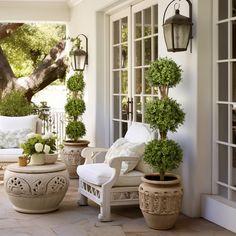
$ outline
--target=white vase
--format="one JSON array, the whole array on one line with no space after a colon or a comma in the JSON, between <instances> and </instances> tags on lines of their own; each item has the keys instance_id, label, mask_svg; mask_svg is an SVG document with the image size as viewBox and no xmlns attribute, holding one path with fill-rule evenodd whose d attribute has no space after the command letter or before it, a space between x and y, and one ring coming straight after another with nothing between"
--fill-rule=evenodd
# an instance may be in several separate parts
<instances>
[{"instance_id":1,"label":"white vase","mask_svg":"<svg viewBox=\"0 0 236 236\"><path fill-rule=\"evenodd\" d=\"M52 154L45 154L45 164L53 164L57 161L58 157L58 153L54 153Z\"/></svg>"},{"instance_id":2,"label":"white vase","mask_svg":"<svg viewBox=\"0 0 236 236\"><path fill-rule=\"evenodd\" d=\"M45 154L41 153L36 153L38 154L32 154L31 158L30 159L30 164L33 165L41 165L45 164Z\"/></svg>"}]
</instances>

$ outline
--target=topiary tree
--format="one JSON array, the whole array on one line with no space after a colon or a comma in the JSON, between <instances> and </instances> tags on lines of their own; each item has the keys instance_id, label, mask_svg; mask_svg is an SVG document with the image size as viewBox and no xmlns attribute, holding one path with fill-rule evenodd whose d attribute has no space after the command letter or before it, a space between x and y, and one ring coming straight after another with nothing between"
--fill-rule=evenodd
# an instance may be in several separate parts
<instances>
[{"instance_id":1,"label":"topiary tree","mask_svg":"<svg viewBox=\"0 0 236 236\"><path fill-rule=\"evenodd\" d=\"M183 152L179 144L173 140L169 140L167 136L168 131L176 132L179 126L184 123L185 115L180 105L173 99L168 97L169 89L176 86L181 80L181 75L182 71L180 67L171 59L165 58L160 58L152 63L148 71L148 81L152 87L156 87L159 92L158 98L154 99L147 104L145 112L145 121L149 124L151 128L158 132L159 130L160 139L151 141L146 145L144 155L144 160L160 173L160 180L164 180L166 172L171 170L177 168L182 161Z\"/></svg>"},{"instance_id":2,"label":"topiary tree","mask_svg":"<svg viewBox=\"0 0 236 236\"><path fill-rule=\"evenodd\" d=\"M25 116L33 113L34 109L34 107L26 98L23 91L15 91L13 90L3 98L0 101L0 115L7 116Z\"/></svg>"},{"instance_id":3,"label":"topiary tree","mask_svg":"<svg viewBox=\"0 0 236 236\"><path fill-rule=\"evenodd\" d=\"M75 142L76 142L86 134L86 129L81 117L82 115L85 111L86 107L85 108L85 103L83 100L83 95L85 84L83 78L83 74L82 72L78 73L77 72L71 76L70 77L67 82L67 88L68 88L70 92L67 102L65 106L65 112L67 113L68 117L68 124L66 127L66 134L68 138Z\"/></svg>"}]
</instances>

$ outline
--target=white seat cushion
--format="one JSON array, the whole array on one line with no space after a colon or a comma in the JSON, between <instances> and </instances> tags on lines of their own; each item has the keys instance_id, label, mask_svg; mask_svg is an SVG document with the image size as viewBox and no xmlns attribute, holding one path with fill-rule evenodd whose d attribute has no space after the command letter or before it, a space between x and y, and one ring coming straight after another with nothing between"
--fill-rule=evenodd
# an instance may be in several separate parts
<instances>
[{"instance_id":1,"label":"white seat cushion","mask_svg":"<svg viewBox=\"0 0 236 236\"><path fill-rule=\"evenodd\" d=\"M7 149L0 149L0 162L16 162L18 161L18 157L22 155L23 151L23 149L19 148L11 148Z\"/></svg>"},{"instance_id":2,"label":"white seat cushion","mask_svg":"<svg viewBox=\"0 0 236 236\"><path fill-rule=\"evenodd\" d=\"M109 167L106 163L96 163L98 164L93 164L79 165L77 168L77 172L80 177L86 181L95 185L99 185L99 186L107 182L111 177L114 171L113 169ZM142 172L138 171L132 171L128 173L120 175L120 176L115 186L137 186L142 183L141 182L141 178L144 174Z\"/></svg>"}]
</instances>

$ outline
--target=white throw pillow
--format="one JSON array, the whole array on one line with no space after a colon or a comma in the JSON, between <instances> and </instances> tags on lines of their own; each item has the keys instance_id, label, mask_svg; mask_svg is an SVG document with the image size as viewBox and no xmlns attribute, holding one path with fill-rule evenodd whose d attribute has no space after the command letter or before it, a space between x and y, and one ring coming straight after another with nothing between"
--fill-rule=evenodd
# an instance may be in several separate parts
<instances>
[{"instance_id":1,"label":"white throw pillow","mask_svg":"<svg viewBox=\"0 0 236 236\"><path fill-rule=\"evenodd\" d=\"M5 131L0 131L0 148L15 148L20 147L20 144L25 142L28 134L32 132L32 130L27 128L22 128L24 129L20 129L12 131L11 130L9 131L3 132Z\"/></svg>"},{"instance_id":2,"label":"white throw pillow","mask_svg":"<svg viewBox=\"0 0 236 236\"><path fill-rule=\"evenodd\" d=\"M0 131L7 132L5 131L10 131L22 129L29 129L33 131L31 132L36 132L36 125L38 118L38 116L36 115L30 115L28 116L12 117L4 116L0 116Z\"/></svg>"},{"instance_id":3,"label":"white throw pillow","mask_svg":"<svg viewBox=\"0 0 236 236\"><path fill-rule=\"evenodd\" d=\"M128 161L123 161L122 164L121 168L121 172L125 174L134 169L138 163L139 159L137 159L138 156L140 158L142 155L143 157L145 145L144 143L132 143L128 141L124 138L119 138L121 139L116 140L108 151L105 157L105 163L108 163L112 158L121 156L122 157L129 157L130 160Z\"/></svg>"}]
</instances>

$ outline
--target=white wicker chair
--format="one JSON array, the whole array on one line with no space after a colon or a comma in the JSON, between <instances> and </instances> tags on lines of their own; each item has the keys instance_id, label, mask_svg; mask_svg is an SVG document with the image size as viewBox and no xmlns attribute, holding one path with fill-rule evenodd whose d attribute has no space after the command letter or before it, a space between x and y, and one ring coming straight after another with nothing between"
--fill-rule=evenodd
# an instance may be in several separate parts
<instances>
[{"instance_id":1,"label":"white wicker chair","mask_svg":"<svg viewBox=\"0 0 236 236\"><path fill-rule=\"evenodd\" d=\"M87 200L88 198L100 205L100 213L97 218L101 221L111 221L110 212L111 214L111 206L124 205L135 205L139 203L138 194L138 187L141 182L141 176L148 172L152 171L148 165L144 163L143 158L139 160L138 164L133 171L123 174L120 173L122 161L128 161L127 157L114 157L108 164L104 163L105 155L108 149L102 148L89 148L91 147L83 149L82 156L86 159L84 165L78 166L77 171L79 178L79 191L81 195L80 201L80 205L87 205ZM154 138L154 134L147 125L140 123L133 122L129 128L124 138L131 143L145 143Z\"/></svg>"}]
</instances>

